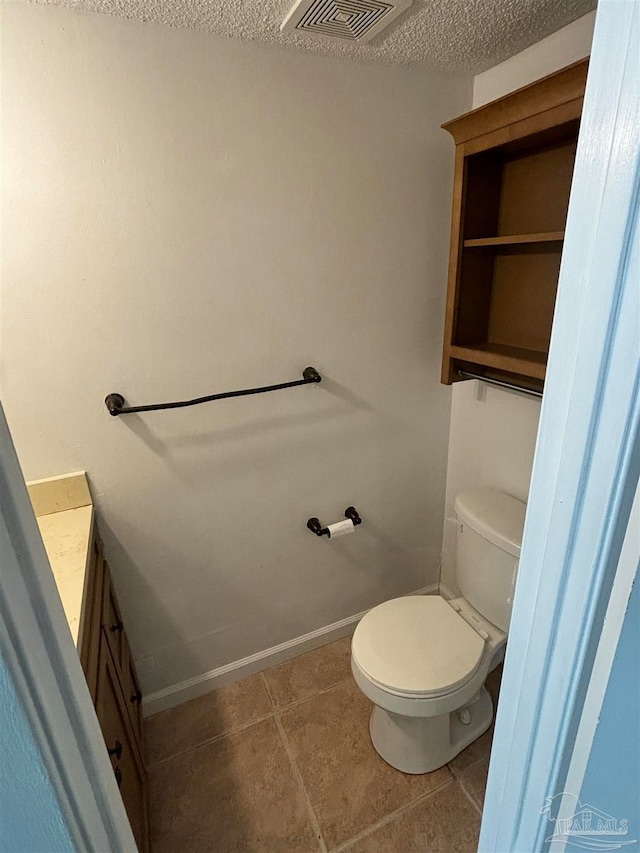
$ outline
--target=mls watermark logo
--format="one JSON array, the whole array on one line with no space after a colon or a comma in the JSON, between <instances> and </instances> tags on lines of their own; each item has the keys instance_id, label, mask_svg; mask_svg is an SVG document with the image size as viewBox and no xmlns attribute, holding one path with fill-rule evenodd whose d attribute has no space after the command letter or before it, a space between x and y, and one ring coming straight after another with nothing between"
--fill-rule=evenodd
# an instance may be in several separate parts
<instances>
[{"instance_id":1,"label":"mls watermark logo","mask_svg":"<svg viewBox=\"0 0 640 853\"><path fill-rule=\"evenodd\" d=\"M546 843L561 842L567 845L589 850L615 850L636 843L636 839L627 839L629 828L627 819L618 819L586 803L581 803L577 796L568 792L562 792L546 799L540 814L547 814L549 823L554 825L552 834L545 839Z\"/></svg>"}]
</instances>

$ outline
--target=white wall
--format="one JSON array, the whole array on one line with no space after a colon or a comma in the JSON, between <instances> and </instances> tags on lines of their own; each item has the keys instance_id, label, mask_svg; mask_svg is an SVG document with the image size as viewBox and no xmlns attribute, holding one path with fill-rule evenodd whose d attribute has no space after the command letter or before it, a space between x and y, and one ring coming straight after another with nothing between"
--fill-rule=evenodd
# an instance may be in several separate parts
<instances>
[{"instance_id":1,"label":"white wall","mask_svg":"<svg viewBox=\"0 0 640 853\"><path fill-rule=\"evenodd\" d=\"M473 107L475 108L505 95L590 55L596 12L594 10L512 57L480 74L474 78L473 91Z\"/></svg>"},{"instance_id":2,"label":"white wall","mask_svg":"<svg viewBox=\"0 0 640 853\"><path fill-rule=\"evenodd\" d=\"M528 495L540 410L540 400L473 381L464 381L453 386L446 494L446 517L452 518L454 497L460 492L481 484L491 485L525 501ZM502 63L474 77L473 108L478 107L589 55L596 12L592 12ZM444 531L441 582L449 593L459 594L455 581L455 526L445 520Z\"/></svg>"},{"instance_id":3,"label":"white wall","mask_svg":"<svg viewBox=\"0 0 640 853\"><path fill-rule=\"evenodd\" d=\"M451 390L439 384L453 149L439 123L468 109L472 83L415 69L370 66L258 47L198 33L36 5L4 3L4 193L2 311L2 397L27 480L84 469L89 472L110 563L145 691L161 689L347 617L387 598L438 582ZM132 404L177 399L296 378L311 363L326 377L319 385L183 410L112 419L102 404L106 392L121 391ZM335 521L354 503L365 521L354 536L330 543L316 538L304 526L309 515Z\"/></svg>"}]
</instances>

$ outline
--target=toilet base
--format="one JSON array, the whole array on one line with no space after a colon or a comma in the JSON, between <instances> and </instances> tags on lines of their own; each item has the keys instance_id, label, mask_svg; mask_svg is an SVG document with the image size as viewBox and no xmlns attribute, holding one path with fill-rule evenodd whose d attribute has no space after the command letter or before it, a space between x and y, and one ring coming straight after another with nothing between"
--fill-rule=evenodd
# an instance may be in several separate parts
<instances>
[{"instance_id":1,"label":"toilet base","mask_svg":"<svg viewBox=\"0 0 640 853\"><path fill-rule=\"evenodd\" d=\"M453 712L431 717L409 717L390 712L376 705L372 712L369 726L372 743L379 755L394 768L409 774L421 774L431 772L445 765L489 728L493 718L492 699L483 686L474 699ZM460 721L467 716L464 711L468 711L469 720L467 724Z\"/></svg>"}]
</instances>

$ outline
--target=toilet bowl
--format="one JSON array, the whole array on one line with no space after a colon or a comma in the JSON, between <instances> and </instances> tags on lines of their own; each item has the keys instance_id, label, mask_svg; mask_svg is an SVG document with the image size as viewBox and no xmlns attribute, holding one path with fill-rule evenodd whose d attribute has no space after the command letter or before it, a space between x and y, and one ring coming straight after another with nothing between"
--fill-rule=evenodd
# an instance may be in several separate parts
<instances>
[{"instance_id":1,"label":"toilet bowl","mask_svg":"<svg viewBox=\"0 0 640 853\"><path fill-rule=\"evenodd\" d=\"M356 683L374 704L369 730L374 747L386 762L405 773L416 774L431 772L447 763L488 729L493 719L492 702L483 682L504 657L526 505L497 490L482 488L459 495L455 503L456 526L456 579L463 596L449 601L440 595L402 597L382 603L364 615L353 634L351 664Z\"/></svg>"}]
</instances>

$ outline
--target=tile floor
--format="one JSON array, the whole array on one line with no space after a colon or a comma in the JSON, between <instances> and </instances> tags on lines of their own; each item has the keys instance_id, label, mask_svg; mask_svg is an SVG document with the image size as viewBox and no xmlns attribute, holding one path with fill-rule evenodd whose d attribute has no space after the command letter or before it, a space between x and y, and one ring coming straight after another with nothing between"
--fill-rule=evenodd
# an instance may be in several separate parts
<instances>
[{"instance_id":1,"label":"tile floor","mask_svg":"<svg viewBox=\"0 0 640 853\"><path fill-rule=\"evenodd\" d=\"M378 757L369 741L368 726L371 704L355 685L350 672L350 638L345 638L148 719L145 724L150 785L150 814L152 853L277 853L345 850L356 853L468 853L476 850L492 734L490 730L444 768L422 776L405 775L392 768ZM499 686L498 670L487 685L496 699Z\"/></svg>"}]
</instances>

